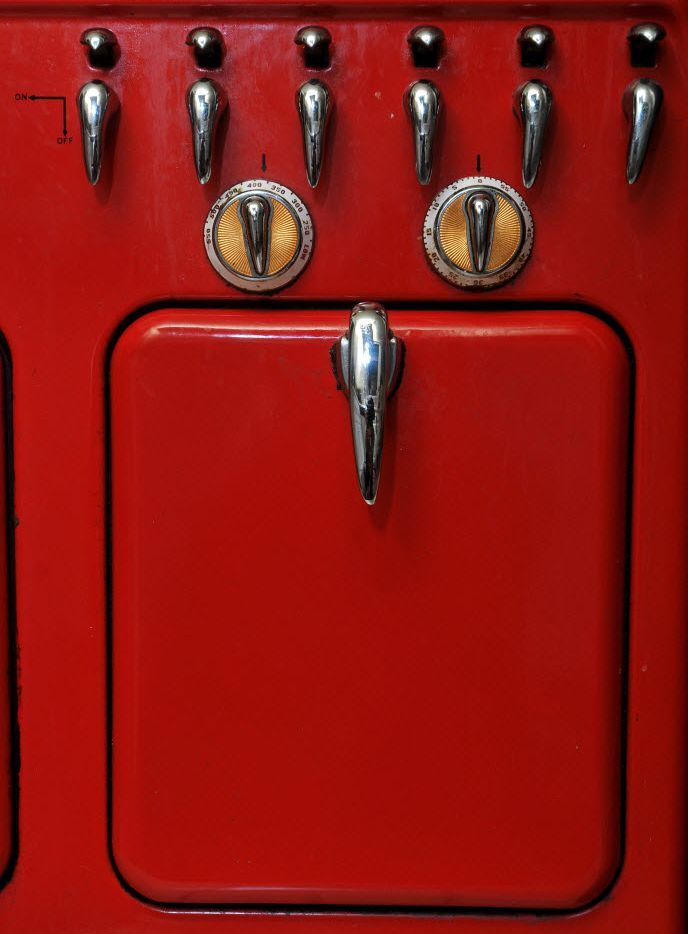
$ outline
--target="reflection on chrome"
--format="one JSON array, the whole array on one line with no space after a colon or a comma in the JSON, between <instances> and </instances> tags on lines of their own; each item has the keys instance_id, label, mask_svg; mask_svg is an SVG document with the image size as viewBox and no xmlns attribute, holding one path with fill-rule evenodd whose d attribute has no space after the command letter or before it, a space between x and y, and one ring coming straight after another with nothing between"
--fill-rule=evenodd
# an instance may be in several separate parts
<instances>
[{"instance_id":1,"label":"reflection on chrome","mask_svg":"<svg viewBox=\"0 0 688 934\"><path fill-rule=\"evenodd\" d=\"M525 188L531 188L536 179L541 161L545 137L545 132L552 105L552 94L548 86L542 81L534 80L526 83L517 90L517 111L520 116L523 132L522 165L522 177Z\"/></svg>"},{"instance_id":2,"label":"reflection on chrome","mask_svg":"<svg viewBox=\"0 0 688 934\"><path fill-rule=\"evenodd\" d=\"M433 83L428 81L418 81L411 86L407 93L407 107L411 120L413 133L416 175L420 185L427 185L432 175L434 142L440 108L440 93Z\"/></svg>"},{"instance_id":3,"label":"reflection on chrome","mask_svg":"<svg viewBox=\"0 0 688 934\"><path fill-rule=\"evenodd\" d=\"M198 80L191 85L187 93L187 106L191 123L193 152L197 176L200 184L206 184L211 178L213 141L219 118L227 105L219 88L213 80L207 78Z\"/></svg>"},{"instance_id":4,"label":"reflection on chrome","mask_svg":"<svg viewBox=\"0 0 688 934\"><path fill-rule=\"evenodd\" d=\"M102 81L91 81L81 87L77 99L77 105L81 129L84 162L87 178L92 185L96 185L100 177L102 166L103 139L106 125L111 115L117 108L117 99L107 86Z\"/></svg>"},{"instance_id":5,"label":"reflection on chrome","mask_svg":"<svg viewBox=\"0 0 688 934\"><path fill-rule=\"evenodd\" d=\"M316 187L320 177L323 161L326 129L330 114L331 104L330 92L325 84L315 79L306 82L298 90L296 102L301 124L306 170L308 181L312 188Z\"/></svg>"},{"instance_id":6,"label":"reflection on chrome","mask_svg":"<svg viewBox=\"0 0 688 934\"><path fill-rule=\"evenodd\" d=\"M367 505L373 505L376 499L380 477L386 403L388 395L395 388L399 378L400 343L388 328L386 312L382 305L372 302L356 304L351 313L348 332L335 344L338 379L349 399L350 418L357 477L361 493Z\"/></svg>"},{"instance_id":7,"label":"reflection on chrome","mask_svg":"<svg viewBox=\"0 0 688 934\"><path fill-rule=\"evenodd\" d=\"M626 177L629 185L634 184L641 172L656 119L663 103L663 91L659 84L649 79L642 78L632 82L625 90L623 103L625 112L630 122L630 127L626 166Z\"/></svg>"}]
</instances>

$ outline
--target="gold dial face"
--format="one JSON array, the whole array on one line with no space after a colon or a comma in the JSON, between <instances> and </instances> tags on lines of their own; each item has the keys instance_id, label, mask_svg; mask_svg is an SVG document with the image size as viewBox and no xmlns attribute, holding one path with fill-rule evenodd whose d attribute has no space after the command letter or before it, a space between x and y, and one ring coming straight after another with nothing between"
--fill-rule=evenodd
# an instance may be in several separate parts
<instances>
[{"instance_id":1,"label":"gold dial face","mask_svg":"<svg viewBox=\"0 0 688 934\"><path fill-rule=\"evenodd\" d=\"M300 274L310 258L313 241L313 229L308 211L295 193L278 183L264 180L251 180L240 183L222 194L209 213L205 227L205 247L212 265L225 280L245 291L273 291L289 284Z\"/></svg>"},{"instance_id":2,"label":"gold dial face","mask_svg":"<svg viewBox=\"0 0 688 934\"><path fill-rule=\"evenodd\" d=\"M521 269L530 254L533 236L533 224L530 212L519 194L512 188L500 180L486 177L470 177L458 180L440 192L433 201L426 216L424 228L424 243L429 260L438 273L456 286L472 288L491 288L507 282Z\"/></svg>"}]
</instances>

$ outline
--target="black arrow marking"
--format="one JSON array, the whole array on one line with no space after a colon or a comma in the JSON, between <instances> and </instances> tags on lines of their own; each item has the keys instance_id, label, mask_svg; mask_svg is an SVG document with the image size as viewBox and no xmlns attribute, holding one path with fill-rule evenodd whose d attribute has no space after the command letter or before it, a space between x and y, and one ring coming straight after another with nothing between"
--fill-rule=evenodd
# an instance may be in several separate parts
<instances>
[{"instance_id":1,"label":"black arrow marking","mask_svg":"<svg viewBox=\"0 0 688 934\"><path fill-rule=\"evenodd\" d=\"M63 125L62 134L64 138L68 135L67 124L67 118L66 97L63 96L28 95L28 99L32 101L42 100L53 101L62 101L63 121Z\"/></svg>"}]
</instances>

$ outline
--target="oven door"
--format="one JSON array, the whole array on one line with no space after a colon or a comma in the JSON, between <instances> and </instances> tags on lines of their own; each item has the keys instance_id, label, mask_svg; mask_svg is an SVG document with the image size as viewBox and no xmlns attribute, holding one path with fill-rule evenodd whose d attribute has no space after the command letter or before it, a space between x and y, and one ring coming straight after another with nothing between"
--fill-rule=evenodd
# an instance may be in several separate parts
<instances>
[{"instance_id":1,"label":"oven door","mask_svg":"<svg viewBox=\"0 0 688 934\"><path fill-rule=\"evenodd\" d=\"M123 331L111 360L113 798L112 851L123 878L144 897L170 904L566 908L587 904L610 884L620 859L622 692L630 366L624 345L614 331L593 315L576 311L448 312L389 310L389 324L406 349L401 383L388 404L380 489L372 508L359 495L347 404L331 369L331 348L347 329L348 311L176 310L148 313Z\"/></svg>"}]
</instances>

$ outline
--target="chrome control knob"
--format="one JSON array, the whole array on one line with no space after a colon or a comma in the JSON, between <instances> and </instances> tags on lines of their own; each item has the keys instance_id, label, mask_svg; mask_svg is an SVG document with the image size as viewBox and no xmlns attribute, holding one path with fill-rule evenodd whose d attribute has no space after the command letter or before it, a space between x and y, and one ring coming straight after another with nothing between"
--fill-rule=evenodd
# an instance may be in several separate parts
<instances>
[{"instance_id":1,"label":"chrome control knob","mask_svg":"<svg viewBox=\"0 0 688 934\"><path fill-rule=\"evenodd\" d=\"M491 254L491 250L494 237L494 225L497 208L497 200L494 192L487 188L481 188L466 195L464 208L467 221L467 239L472 267L477 274L484 274Z\"/></svg>"},{"instance_id":2,"label":"chrome control knob","mask_svg":"<svg viewBox=\"0 0 688 934\"><path fill-rule=\"evenodd\" d=\"M663 91L659 84L649 79L641 78L631 83L626 89L623 100L623 108L630 125L626 163L626 177L629 185L635 184L641 172L657 116L660 112L663 100Z\"/></svg>"},{"instance_id":3,"label":"chrome control knob","mask_svg":"<svg viewBox=\"0 0 688 934\"><path fill-rule=\"evenodd\" d=\"M213 145L219 119L225 109L228 109L224 96L215 82L205 77L193 83L187 91L187 106L191 123L193 156L198 179L201 184L206 184L211 178Z\"/></svg>"},{"instance_id":4,"label":"chrome control knob","mask_svg":"<svg viewBox=\"0 0 688 934\"><path fill-rule=\"evenodd\" d=\"M320 176L323 162L325 146L325 136L331 110L331 95L326 85L321 81L313 79L304 83L297 92L296 103L301 125L306 171L309 184L313 189L317 186Z\"/></svg>"},{"instance_id":5,"label":"chrome control knob","mask_svg":"<svg viewBox=\"0 0 688 934\"><path fill-rule=\"evenodd\" d=\"M522 197L509 185L498 179L474 176L460 179L440 191L431 204L425 219L423 236L426 253L433 268L451 284L465 288L491 288L504 284L516 275L526 262L530 254L533 240L533 223L531 214Z\"/></svg>"},{"instance_id":6,"label":"chrome control knob","mask_svg":"<svg viewBox=\"0 0 688 934\"><path fill-rule=\"evenodd\" d=\"M82 86L77 97L77 106L81 130L83 154L85 169L88 180L93 185L97 184L101 175L105 132L107 124L118 107L117 98L108 86L101 81L92 81Z\"/></svg>"},{"instance_id":7,"label":"chrome control knob","mask_svg":"<svg viewBox=\"0 0 688 934\"><path fill-rule=\"evenodd\" d=\"M424 186L429 183L432 174L434 145L440 108L440 94L433 82L422 80L414 83L409 89L406 96L406 107L411 119L415 158L416 175L419 183Z\"/></svg>"},{"instance_id":8,"label":"chrome control knob","mask_svg":"<svg viewBox=\"0 0 688 934\"><path fill-rule=\"evenodd\" d=\"M262 195L257 194L248 196L239 202L239 215L243 231L246 248L252 275L256 278L264 277L268 269L268 251L270 243L272 204L271 200Z\"/></svg>"},{"instance_id":9,"label":"chrome control knob","mask_svg":"<svg viewBox=\"0 0 688 934\"><path fill-rule=\"evenodd\" d=\"M210 210L204 227L204 239L207 255L213 267L223 279L235 287L248 292L270 292L286 287L303 271L310 259L313 247L313 225L305 205L293 191L279 183L262 179L254 179L241 182L223 193Z\"/></svg>"},{"instance_id":10,"label":"chrome control knob","mask_svg":"<svg viewBox=\"0 0 688 934\"><path fill-rule=\"evenodd\" d=\"M521 121L523 133L522 162L522 177L525 188L531 188L536 179L541 161L545 138L545 132L552 105L552 94L548 86L543 81L533 80L527 82L517 89L515 96L515 110Z\"/></svg>"}]
</instances>

